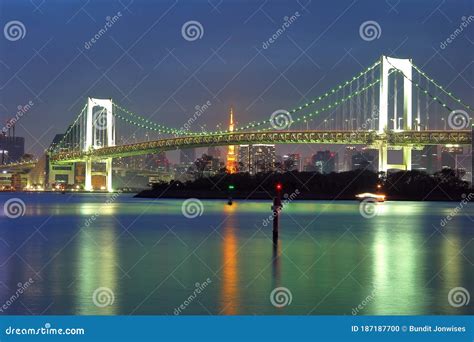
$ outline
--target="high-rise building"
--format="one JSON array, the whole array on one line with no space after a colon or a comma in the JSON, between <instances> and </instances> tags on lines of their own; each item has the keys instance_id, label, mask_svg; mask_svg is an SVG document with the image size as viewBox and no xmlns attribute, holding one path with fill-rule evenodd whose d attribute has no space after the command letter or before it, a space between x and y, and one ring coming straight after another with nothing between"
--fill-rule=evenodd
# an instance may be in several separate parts
<instances>
[{"instance_id":1,"label":"high-rise building","mask_svg":"<svg viewBox=\"0 0 474 342\"><path fill-rule=\"evenodd\" d=\"M151 164L153 163L151 155L138 155L140 156L135 156L115 158L113 161L114 166L126 169L133 170L140 170L149 169Z\"/></svg>"},{"instance_id":2,"label":"high-rise building","mask_svg":"<svg viewBox=\"0 0 474 342\"><path fill-rule=\"evenodd\" d=\"M239 147L238 162L238 171L241 172L246 172L251 173L251 145L240 145Z\"/></svg>"},{"instance_id":3,"label":"high-rise building","mask_svg":"<svg viewBox=\"0 0 474 342\"><path fill-rule=\"evenodd\" d=\"M221 171L224 167L224 163L220 161L219 157L218 159L206 154L203 154L202 157L197 159L195 163L195 170L197 174L197 178L204 177L209 177L215 175Z\"/></svg>"},{"instance_id":4,"label":"high-rise building","mask_svg":"<svg viewBox=\"0 0 474 342\"><path fill-rule=\"evenodd\" d=\"M256 144L252 145L240 145L238 158L239 162L239 172L248 172L251 174L255 174L261 172L269 172L274 170L276 158L275 145L269 144Z\"/></svg>"},{"instance_id":5,"label":"high-rise building","mask_svg":"<svg viewBox=\"0 0 474 342\"><path fill-rule=\"evenodd\" d=\"M412 150L412 169L427 172L428 174L432 174L439 170L438 146L434 145L426 145L420 150Z\"/></svg>"},{"instance_id":6,"label":"high-rise building","mask_svg":"<svg viewBox=\"0 0 474 342\"><path fill-rule=\"evenodd\" d=\"M43 188L44 188L45 184L47 183L45 170L47 170L47 157L44 153L43 155L39 157L37 162L35 166L28 174L28 185L34 187L40 186L38 187Z\"/></svg>"},{"instance_id":7,"label":"high-rise building","mask_svg":"<svg viewBox=\"0 0 474 342\"><path fill-rule=\"evenodd\" d=\"M14 189L18 191L23 189L26 184L23 182L21 174L12 174L11 179L11 184L13 188Z\"/></svg>"},{"instance_id":8,"label":"high-rise building","mask_svg":"<svg viewBox=\"0 0 474 342\"><path fill-rule=\"evenodd\" d=\"M336 170L336 166L338 163L338 154L327 150L325 151L319 151L312 156L312 164L317 172L323 173L325 174L337 171Z\"/></svg>"},{"instance_id":9,"label":"high-rise building","mask_svg":"<svg viewBox=\"0 0 474 342\"><path fill-rule=\"evenodd\" d=\"M158 152L155 159L155 163L157 170L162 171L168 172L170 168L170 164L165 151Z\"/></svg>"},{"instance_id":10,"label":"high-rise building","mask_svg":"<svg viewBox=\"0 0 474 342\"><path fill-rule=\"evenodd\" d=\"M289 154L283 156L283 167L284 171L298 171L302 170L301 162L301 158L300 154Z\"/></svg>"},{"instance_id":11,"label":"high-rise building","mask_svg":"<svg viewBox=\"0 0 474 342\"><path fill-rule=\"evenodd\" d=\"M456 168L456 156L458 155L462 155L463 153L463 148L459 146L455 145L450 145L452 146L443 146L441 149L441 168L449 168L455 170Z\"/></svg>"},{"instance_id":12,"label":"high-rise building","mask_svg":"<svg viewBox=\"0 0 474 342\"><path fill-rule=\"evenodd\" d=\"M0 134L0 164L5 164L20 161L23 155L24 155L24 151L25 141L23 137L8 136Z\"/></svg>"},{"instance_id":13,"label":"high-rise building","mask_svg":"<svg viewBox=\"0 0 474 342\"><path fill-rule=\"evenodd\" d=\"M216 158L220 159L222 157L221 155L221 151L219 147L213 146L209 146L208 149L207 155L214 157L212 158Z\"/></svg>"},{"instance_id":14,"label":"high-rise building","mask_svg":"<svg viewBox=\"0 0 474 342\"><path fill-rule=\"evenodd\" d=\"M280 155L276 155L275 158L275 171L278 172L285 172L284 160L283 156Z\"/></svg>"},{"instance_id":15,"label":"high-rise building","mask_svg":"<svg viewBox=\"0 0 474 342\"><path fill-rule=\"evenodd\" d=\"M316 171L316 167L312 164L312 157L306 157L305 156L304 161L303 171L308 172L314 172Z\"/></svg>"},{"instance_id":16,"label":"high-rise building","mask_svg":"<svg viewBox=\"0 0 474 342\"><path fill-rule=\"evenodd\" d=\"M181 149L180 152L180 163L183 164L193 164L196 159L196 152L194 148L189 148L191 149Z\"/></svg>"},{"instance_id":17,"label":"high-rise building","mask_svg":"<svg viewBox=\"0 0 474 342\"><path fill-rule=\"evenodd\" d=\"M366 170L373 171L375 172L378 168L376 165L377 159L375 155L379 151L375 150L364 149L364 150L354 153L352 157L352 170Z\"/></svg>"},{"instance_id":18,"label":"high-rise building","mask_svg":"<svg viewBox=\"0 0 474 342\"><path fill-rule=\"evenodd\" d=\"M464 154L460 154L456 155L456 166L455 166L461 179L466 181L468 182L472 182L473 168L472 170L473 162L472 153L466 153Z\"/></svg>"},{"instance_id":19,"label":"high-rise building","mask_svg":"<svg viewBox=\"0 0 474 342\"><path fill-rule=\"evenodd\" d=\"M345 171L351 171L353 167L353 164L352 159L355 153L356 154L358 152L357 148L354 146L347 146L344 151L343 161L342 170Z\"/></svg>"},{"instance_id":20,"label":"high-rise building","mask_svg":"<svg viewBox=\"0 0 474 342\"><path fill-rule=\"evenodd\" d=\"M45 183L50 186L60 183L65 184L73 184L75 180L74 179L75 168L73 163L58 164L56 165L50 162L49 155L47 155L46 158L46 164L45 162L46 170ZM65 134L56 134L49 148L51 150L57 150L59 144L62 140Z\"/></svg>"},{"instance_id":21,"label":"high-rise building","mask_svg":"<svg viewBox=\"0 0 474 342\"><path fill-rule=\"evenodd\" d=\"M237 172L236 146L232 145L229 145L228 148L226 167L228 173L232 174ZM230 111L230 115L229 132L233 132L234 130L233 108L231 108Z\"/></svg>"}]
</instances>

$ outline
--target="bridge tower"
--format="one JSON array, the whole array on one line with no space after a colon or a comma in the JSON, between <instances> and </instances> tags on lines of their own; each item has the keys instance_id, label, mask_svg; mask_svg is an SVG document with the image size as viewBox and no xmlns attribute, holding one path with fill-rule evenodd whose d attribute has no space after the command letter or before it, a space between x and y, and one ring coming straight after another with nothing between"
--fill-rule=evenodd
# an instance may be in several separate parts
<instances>
[{"instance_id":1,"label":"bridge tower","mask_svg":"<svg viewBox=\"0 0 474 342\"><path fill-rule=\"evenodd\" d=\"M236 148L233 144L228 147L227 159L226 168L228 173L232 174L237 172L237 163L236 152ZM230 111L230 115L229 132L233 132L235 127L233 113L233 108L231 107Z\"/></svg>"},{"instance_id":2,"label":"bridge tower","mask_svg":"<svg viewBox=\"0 0 474 342\"><path fill-rule=\"evenodd\" d=\"M378 134L388 134L388 114L389 92L389 75L392 70L396 69L404 75L403 90L403 126L396 129L403 131L412 129L412 98L413 94L412 89L412 59L402 59L382 56L380 67L380 83L379 106L379 121ZM405 170L411 170L411 158L412 146L402 146L403 156L403 160L402 164L388 164L388 147L386 143L379 144L379 171L387 172L388 169L395 168ZM397 121L394 126L397 127Z\"/></svg>"},{"instance_id":3,"label":"bridge tower","mask_svg":"<svg viewBox=\"0 0 474 342\"><path fill-rule=\"evenodd\" d=\"M83 150L85 152L94 149L110 146L115 146L115 122L113 116L113 106L112 99L98 99L89 97L88 101L86 117L86 129ZM85 162L85 191L93 191L92 182L92 161L89 157ZM106 191L113 192L112 181L112 158L105 159L106 171ZM100 106L100 110L96 108Z\"/></svg>"}]
</instances>

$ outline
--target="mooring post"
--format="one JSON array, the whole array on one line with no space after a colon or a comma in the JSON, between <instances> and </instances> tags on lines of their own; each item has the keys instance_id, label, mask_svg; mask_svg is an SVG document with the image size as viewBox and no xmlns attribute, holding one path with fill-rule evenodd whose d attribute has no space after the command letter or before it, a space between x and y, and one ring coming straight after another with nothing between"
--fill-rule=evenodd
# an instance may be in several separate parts
<instances>
[{"instance_id":1,"label":"mooring post","mask_svg":"<svg viewBox=\"0 0 474 342\"><path fill-rule=\"evenodd\" d=\"M276 195L273 200L272 210L273 212L273 241L274 243L278 241L279 227L279 216L282 206L281 198L280 193L281 189L281 185L277 184L276 190L277 188Z\"/></svg>"},{"instance_id":2,"label":"mooring post","mask_svg":"<svg viewBox=\"0 0 474 342\"><path fill-rule=\"evenodd\" d=\"M235 186L233 184L229 184L228 187L228 200L227 204L230 205L234 204L233 203L232 194L233 190L235 190Z\"/></svg>"},{"instance_id":3,"label":"mooring post","mask_svg":"<svg viewBox=\"0 0 474 342\"><path fill-rule=\"evenodd\" d=\"M281 207L281 199L277 196L278 197L274 197L273 206L272 205L273 215L273 237L274 243L277 239L278 241L279 225L279 214Z\"/></svg>"}]
</instances>

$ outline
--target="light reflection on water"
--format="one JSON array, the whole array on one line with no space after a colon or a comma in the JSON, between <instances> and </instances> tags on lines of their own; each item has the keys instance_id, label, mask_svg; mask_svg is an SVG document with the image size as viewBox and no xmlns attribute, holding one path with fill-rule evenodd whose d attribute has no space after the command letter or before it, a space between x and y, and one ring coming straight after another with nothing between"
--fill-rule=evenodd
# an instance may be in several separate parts
<instances>
[{"instance_id":1,"label":"light reflection on water","mask_svg":"<svg viewBox=\"0 0 474 342\"><path fill-rule=\"evenodd\" d=\"M233 214L237 211L237 204L233 204L232 206L224 206L224 213L229 214L227 219L223 223L223 234L222 253L221 280L222 284L221 289L221 302L222 308L219 314L233 315L238 314L239 304L239 286L238 261L239 257L238 250L239 245L236 232L237 228L236 218Z\"/></svg>"},{"instance_id":2,"label":"light reflection on water","mask_svg":"<svg viewBox=\"0 0 474 342\"><path fill-rule=\"evenodd\" d=\"M474 258L472 220L474 216L474 206L469 204L443 228L439 222L458 204L445 202L386 202L379 206L378 215L370 219L362 218L356 201L318 201L292 202L285 208L281 218L280 240L275 246L272 241L271 224L264 226L262 221L271 214L269 201L237 201L230 207L223 201L204 201L204 214L198 218L188 219L181 214L181 200L143 200L124 195L106 206L106 195L14 194L23 199L27 206L25 216L15 220L0 216L0 304L5 303L15 292L19 282L24 283L31 277L35 282L21 297L9 304L3 314L173 314L174 309L187 302L181 314L351 314L353 309L365 302L358 314L474 314L473 303L459 308L450 306L446 297L453 287L463 286L474 296L473 262ZM283 308L274 308L269 301L270 291L281 286L288 288L294 296L291 305ZM114 294L114 304L104 307L94 305L92 295L99 286L109 288ZM197 283L203 283L208 277L213 281L195 299L188 301ZM4 203L13 194L0 194L0 206Z\"/></svg>"}]
</instances>

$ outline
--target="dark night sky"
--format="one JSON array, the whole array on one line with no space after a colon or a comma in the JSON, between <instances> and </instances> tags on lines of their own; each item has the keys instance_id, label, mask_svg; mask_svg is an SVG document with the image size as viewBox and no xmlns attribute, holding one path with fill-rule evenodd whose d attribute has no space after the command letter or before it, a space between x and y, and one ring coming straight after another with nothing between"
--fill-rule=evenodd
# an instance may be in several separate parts
<instances>
[{"instance_id":1,"label":"dark night sky","mask_svg":"<svg viewBox=\"0 0 474 342\"><path fill-rule=\"evenodd\" d=\"M17 134L26 136L28 152L38 153L48 146L55 134L63 132L73 120L84 104L87 96L111 98L121 105L169 126L181 127L197 106L211 100L211 108L197 120L195 129L204 124L209 128L227 121L227 112L230 105L234 106L239 123L268 118L273 111L281 108L290 109L352 76L372 63L383 54L399 57L410 57L436 79L466 101L472 103L474 22L443 51L439 46L462 22L461 16L474 15L472 0L441 1L437 0L283 1L163 1L139 0L59 1L2 0L0 6L1 26L12 20L20 20L27 27L24 39L12 42L0 36L0 119L2 123L15 114L17 106L33 101L35 106L18 122ZM261 45L282 25L284 17L299 11L300 16L282 36L265 51ZM181 25L190 20L200 21L204 29L203 38L190 42L182 38ZM368 42L359 36L359 25L368 20L378 21L382 29L381 38ZM83 47L105 24L107 16L112 16L121 11L122 17L88 50ZM281 147L280 152L289 151L289 147Z\"/></svg>"}]
</instances>

